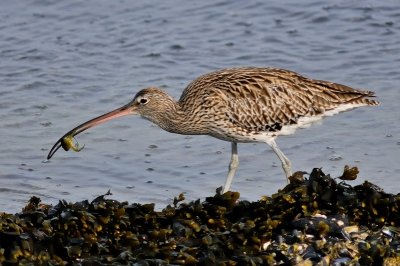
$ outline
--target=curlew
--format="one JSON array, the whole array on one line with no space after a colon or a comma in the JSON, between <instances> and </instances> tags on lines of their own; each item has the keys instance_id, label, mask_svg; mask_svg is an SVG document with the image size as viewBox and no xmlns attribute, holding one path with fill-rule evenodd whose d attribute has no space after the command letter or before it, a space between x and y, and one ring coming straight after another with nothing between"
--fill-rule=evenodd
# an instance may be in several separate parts
<instances>
[{"instance_id":1,"label":"curlew","mask_svg":"<svg viewBox=\"0 0 400 266\"><path fill-rule=\"evenodd\" d=\"M222 140L231 142L231 160L228 173L223 192L227 192L239 163L236 143L264 142L269 145L282 162L282 166L287 178L292 175L291 164L290 160L284 155L275 142L276 136L293 134L296 129L309 127L313 123L325 117L329 116L364 105L376 105L380 103L366 97L373 97L374 92L354 89L340 84L319 80L310 79L294 72L282 69L272 68L239 67L220 70L199 77L190 83L183 92L178 102L159 88L151 87L143 89L136 94L132 101L122 107L86 122L68 132L54 144L48 155L49 160L62 145L67 151L70 146L77 150L76 146L68 145L72 137L96 125L118 117L134 114L139 115L151 121L168 132L187 135L208 135Z\"/></svg>"}]
</instances>

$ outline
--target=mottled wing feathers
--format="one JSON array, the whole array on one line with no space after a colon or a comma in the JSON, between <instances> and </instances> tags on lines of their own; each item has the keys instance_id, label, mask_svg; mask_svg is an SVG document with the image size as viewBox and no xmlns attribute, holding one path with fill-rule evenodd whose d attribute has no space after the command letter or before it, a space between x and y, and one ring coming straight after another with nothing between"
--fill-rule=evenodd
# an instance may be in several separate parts
<instances>
[{"instance_id":1,"label":"mottled wing feathers","mask_svg":"<svg viewBox=\"0 0 400 266\"><path fill-rule=\"evenodd\" d=\"M206 103L213 106L213 113L217 109L220 113L224 113L225 119L245 129L255 131L279 131L283 125L295 124L300 117L307 116L321 115L327 110L331 110L343 104L366 105L377 105L378 102L364 98L372 96L373 92L357 90L338 84L317 80L313 80L291 71L281 69L244 67L240 68L234 68L217 71L201 76L188 85L179 100L182 104L191 102L192 106L198 104Z\"/></svg>"},{"instance_id":2,"label":"mottled wing feathers","mask_svg":"<svg viewBox=\"0 0 400 266\"><path fill-rule=\"evenodd\" d=\"M324 88L328 92L334 95L335 98L338 98L341 104L345 104L374 105L378 105L379 102L365 98L368 97L374 97L374 92L362 90L357 90L344 85L324 81L316 80L309 80L316 86ZM316 93L315 98L317 99L322 96Z\"/></svg>"},{"instance_id":3,"label":"mottled wing feathers","mask_svg":"<svg viewBox=\"0 0 400 266\"><path fill-rule=\"evenodd\" d=\"M225 84L225 90L221 89L215 91L213 98L218 98L224 101L224 106L220 106L225 109L226 116L229 118L230 122L252 131L259 131L280 130L282 124L287 124L294 123L299 116L304 115L308 112L306 106L312 102L306 97L295 97L293 92L287 89L282 85L272 83L268 86L260 80L256 78L252 78L250 84L244 85L237 87L238 83L231 86Z\"/></svg>"}]
</instances>

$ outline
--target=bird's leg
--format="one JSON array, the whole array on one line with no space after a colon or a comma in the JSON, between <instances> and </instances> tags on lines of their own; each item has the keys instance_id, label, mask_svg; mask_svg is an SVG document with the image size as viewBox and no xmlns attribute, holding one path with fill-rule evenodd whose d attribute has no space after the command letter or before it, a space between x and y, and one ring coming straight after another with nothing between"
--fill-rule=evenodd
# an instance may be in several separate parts
<instances>
[{"instance_id":1,"label":"bird's leg","mask_svg":"<svg viewBox=\"0 0 400 266\"><path fill-rule=\"evenodd\" d=\"M289 178L292 174L291 164L290 160L286 157L278 147L273 138L269 139L271 140L266 141L266 142L273 150L277 155L281 161L282 162L282 166L287 178L287 182L289 183Z\"/></svg>"},{"instance_id":2,"label":"bird's leg","mask_svg":"<svg viewBox=\"0 0 400 266\"><path fill-rule=\"evenodd\" d=\"M227 192L229 189L230 185L232 181L237 168L238 168L239 163L237 151L237 143L233 142L231 142L232 151L231 156L231 161L229 165L229 172L224 186L223 193Z\"/></svg>"}]
</instances>

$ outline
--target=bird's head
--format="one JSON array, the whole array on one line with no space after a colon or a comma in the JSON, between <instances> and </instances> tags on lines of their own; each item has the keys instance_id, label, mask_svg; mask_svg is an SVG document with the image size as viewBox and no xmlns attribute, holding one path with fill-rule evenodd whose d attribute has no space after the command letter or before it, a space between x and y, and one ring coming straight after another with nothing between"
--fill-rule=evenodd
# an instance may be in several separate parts
<instances>
[{"instance_id":1,"label":"bird's head","mask_svg":"<svg viewBox=\"0 0 400 266\"><path fill-rule=\"evenodd\" d=\"M157 118L158 117L162 116L175 107L175 101L166 93L160 89L154 87L150 87L141 90L137 93L132 101L127 105L130 109L132 114L140 115L158 124Z\"/></svg>"}]
</instances>

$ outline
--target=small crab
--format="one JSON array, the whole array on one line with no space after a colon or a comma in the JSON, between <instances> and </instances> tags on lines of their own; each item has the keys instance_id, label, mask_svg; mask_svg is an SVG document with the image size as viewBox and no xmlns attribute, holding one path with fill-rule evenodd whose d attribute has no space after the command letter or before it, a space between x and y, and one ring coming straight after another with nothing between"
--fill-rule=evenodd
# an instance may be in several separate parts
<instances>
[{"instance_id":1,"label":"small crab","mask_svg":"<svg viewBox=\"0 0 400 266\"><path fill-rule=\"evenodd\" d=\"M74 130L71 134L61 139L61 145L65 151L67 151L72 148L74 151L79 152L84 148L84 146L80 148L78 142L74 145L72 140L73 136L74 138L75 132Z\"/></svg>"}]
</instances>

